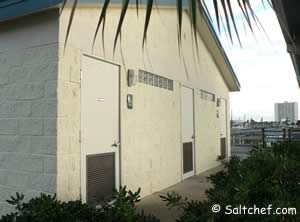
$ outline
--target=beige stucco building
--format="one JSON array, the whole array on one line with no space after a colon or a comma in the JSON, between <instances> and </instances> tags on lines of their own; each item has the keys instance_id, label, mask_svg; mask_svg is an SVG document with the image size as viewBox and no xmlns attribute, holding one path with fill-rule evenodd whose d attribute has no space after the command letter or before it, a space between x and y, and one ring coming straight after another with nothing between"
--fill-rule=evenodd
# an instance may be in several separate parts
<instances>
[{"instance_id":1,"label":"beige stucco building","mask_svg":"<svg viewBox=\"0 0 300 222\"><path fill-rule=\"evenodd\" d=\"M97 201L101 196L109 198L112 187L124 185L133 190L141 188L144 196L172 185L218 165L217 156L222 155L230 157L229 92L239 90L239 84L224 52L216 36L206 18L198 15L198 53L191 32L189 14L184 12L182 36L182 54L179 53L177 41L177 13L174 5L168 4L154 10L151 19L145 52L142 48L142 36L144 24L145 11L141 9L138 18L134 7L129 7L122 29L122 41L117 44L115 55L113 53L113 44L120 13L120 4L114 4L110 7L106 18L105 39L105 51L102 46L102 38L101 33L92 49L93 39L101 8L92 1L81 1L75 14L68 41L65 48L65 39L70 13L69 6L60 14L60 0L51 3L18 16L3 18L1 23L0 46L0 215L10 210L5 202L14 192L23 192L28 198L41 192L56 193L61 200L80 199L92 203Z\"/></svg>"}]
</instances>

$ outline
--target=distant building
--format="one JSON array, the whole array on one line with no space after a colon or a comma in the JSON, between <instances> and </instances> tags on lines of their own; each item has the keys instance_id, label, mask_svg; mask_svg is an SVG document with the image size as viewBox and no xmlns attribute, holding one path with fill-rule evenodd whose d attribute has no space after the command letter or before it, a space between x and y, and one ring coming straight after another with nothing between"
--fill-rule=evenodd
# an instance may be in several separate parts
<instances>
[{"instance_id":1,"label":"distant building","mask_svg":"<svg viewBox=\"0 0 300 222\"><path fill-rule=\"evenodd\" d=\"M283 103L276 103L275 106L275 120L276 122L289 121L294 123L297 122L298 118L298 105L296 102L288 103L290 102L285 102Z\"/></svg>"}]
</instances>

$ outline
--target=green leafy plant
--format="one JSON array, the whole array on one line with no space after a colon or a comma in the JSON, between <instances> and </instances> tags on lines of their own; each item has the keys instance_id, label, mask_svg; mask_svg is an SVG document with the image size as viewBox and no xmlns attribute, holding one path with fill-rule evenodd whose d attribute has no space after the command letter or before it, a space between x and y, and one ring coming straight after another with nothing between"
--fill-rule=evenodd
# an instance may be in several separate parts
<instances>
[{"instance_id":1,"label":"green leafy plant","mask_svg":"<svg viewBox=\"0 0 300 222\"><path fill-rule=\"evenodd\" d=\"M225 207L231 205L231 210L236 207L241 206L262 208L271 205L273 210L280 208L294 208L299 211L300 203L300 147L299 143L288 141L277 144L270 148L257 149L251 152L249 158L242 160L235 158L231 159L229 163L225 163L225 170L219 172L213 175L208 178L215 186L207 191L208 201L190 201L177 194L173 193L161 197L169 207L177 207L182 209L185 213L176 221L183 222L218 221L222 222L231 221L271 221L300 221L299 212L295 215L274 215L272 210L270 215L255 214L257 215L243 214L228 214L230 211ZM212 213L212 206L216 204L220 205L221 209L219 213Z\"/></svg>"},{"instance_id":2,"label":"green leafy plant","mask_svg":"<svg viewBox=\"0 0 300 222\"><path fill-rule=\"evenodd\" d=\"M136 192L127 191L126 187L121 187L119 191L114 191L114 200L112 203L106 202L96 207L84 204L80 201L74 201L64 202L57 200L56 196L42 194L38 197L30 199L28 202L24 202L24 195L17 193L15 197L11 197L7 202L15 207L15 212L2 217L0 222L78 222L143 222L141 221L150 222L159 222L159 220L153 216L146 214L143 212L138 212L135 205L140 199L140 189Z\"/></svg>"}]
</instances>

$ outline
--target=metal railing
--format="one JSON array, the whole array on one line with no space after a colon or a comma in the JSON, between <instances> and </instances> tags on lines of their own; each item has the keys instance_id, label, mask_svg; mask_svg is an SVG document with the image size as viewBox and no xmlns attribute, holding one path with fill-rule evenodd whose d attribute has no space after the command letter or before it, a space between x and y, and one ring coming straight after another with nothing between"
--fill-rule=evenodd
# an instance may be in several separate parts
<instances>
[{"instance_id":1,"label":"metal railing","mask_svg":"<svg viewBox=\"0 0 300 222\"><path fill-rule=\"evenodd\" d=\"M300 141L300 128L258 128L256 129L232 129L231 132L231 140L232 146L253 146L266 145L268 146L274 143L289 139L295 141Z\"/></svg>"}]
</instances>

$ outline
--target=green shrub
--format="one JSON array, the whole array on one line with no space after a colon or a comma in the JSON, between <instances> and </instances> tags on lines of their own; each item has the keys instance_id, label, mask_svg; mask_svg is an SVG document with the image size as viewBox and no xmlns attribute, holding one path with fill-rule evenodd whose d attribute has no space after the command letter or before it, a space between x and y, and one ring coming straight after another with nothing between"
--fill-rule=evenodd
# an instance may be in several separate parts
<instances>
[{"instance_id":1,"label":"green shrub","mask_svg":"<svg viewBox=\"0 0 300 222\"><path fill-rule=\"evenodd\" d=\"M15 207L15 213L4 216L0 220L0 222L74 222L159 222L159 220L151 215L147 215L143 212L137 212L135 204L140 201L140 190L134 193L130 191L127 191L126 187L122 187L119 192L115 191L114 202L112 203L105 202L98 207L95 207L84 204L80 201L75 201L63 202L56 199L56 196L41 194L39 197L33 198L27 202L24 202L24 195L16 193L16 197L12 197L7 202Z\"/></svg>"},{"instance_id":2,"label":"green shrub","mask_svg":"<svg viewBox=\"0 0 300 222\"><path fill-rule=\"evenodd\" d=\"M247 159L241 160L237 158L233 158L229 163L225 163L225 170L212 175L208 178L215 187L207 191L208 201L189 201L173 193L166 196L162 196L162 200L167 201L167 206L172 207L178 207L184 210L184 214L176 221L181 222L220 221L220 222L233 221L271 221L300 221L300 148L299 143L295 143L290 141L286 141L282 143L276 144L272 148L260 149L254 150ZM273 210L277 208L296 208L298 215L274 215L272 210L270 215L251 215L247 214L233 215L228 215L229 211L226 206L231 205L231 209L240 205L248 207L267 208L271 204ZM212 213L212 205L219 204L222 210L218 213Z\"/></svg>"}]
</instances>

